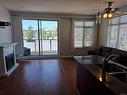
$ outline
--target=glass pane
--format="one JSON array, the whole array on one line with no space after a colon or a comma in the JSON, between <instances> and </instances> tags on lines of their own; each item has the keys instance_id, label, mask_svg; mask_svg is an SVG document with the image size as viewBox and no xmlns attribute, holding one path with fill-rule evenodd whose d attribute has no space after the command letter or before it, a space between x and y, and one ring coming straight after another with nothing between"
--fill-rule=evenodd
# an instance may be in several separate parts
<instances>
[{"instance_id":1,"label":"glass pane","mask_svg":"<svg viewBox=\"0 0 127 95\"><path fill-rule=\"evenodd\" d=\"M40 36L41 40L40 38L41 46L41 54L44 55L56 55L58 52L58 21L48 21L44 20L46 21L41 21L41 27L40 25L41 28L39 29L43 30L41 32L41 36L40 34L41 38Z\"/></svg>"},{"instance_id":2,"label":"glass pane","mask_svg":"<svg viewBox=\"0 0 127 95\"><path fill-rule=\"evenodd\" d=\"M114 17L116 18L112 18L112 24L119 24L119 17Z\"/></svg>"},{"instance_id":3,"label":"glass pane","mask_svg":"<svg viewBox=\"0 0 127 95\"><path fill-rule=\"evenodd\" d=\"M74 47L83 47L83 28L74 28Z\"/></svg>"},{"instance_id":4,"label":"glass pane","mask_svg":"<svg viewBox=\"0 0 127 95\"><path fill-rule=\"evenodd\" d=\"M122 17L121 15L120 23L127 23L127 15L123 15Z\"/></svg>"},{"instance_id":5,"label":"glass pane","mask_svg":"<svg viewBox=\"0 0 127 95\"><path fill-rule=\"evenodd\" d=\"M125 25L120 25L120 30L119 37L119 41L118 48L125 50L127 50L127 24L123 24Z\"/></svg>"},{"instance_id":6,"label":"glass pane","mask_svg":"<svg viewBox=\"0 0 127 95\"><path fill-rule=\"evenodd\" d=\"M118 30L118 25L115 25L111 27L111 29L109 37L109 46L112 47L116 47L117 43Z\"/></svg>"},{"instance_id":7,"label":"glass pane","mask_svg":"<svg viewBox=\"0 0 127 95\"><path fill-rule=\"evenodd\" d=\"M58 43L57 39L53 39L52 41L51 39L51 50L54 51L58 50Z\"/></svg>"},{"instance_id":8,"label":"glass pane","mask_svg":"<svg viewBox=\"0 0 127 95\"><path fill-rule=\"evenodd\" d=\"M83 21L75 21L74 24L74 26L83 26Z\"/></svg>"},{"instance_id":9,"label":"glass pane","mask_svg":"<svg viewBox=\"0 0 127 95\"><path fill-rule=\"evenodd\" d=\"M24 45L25 49L24 47L25 51L25 56L29 54L26 53L29 52L25 50L29 49L30 49L31 56L32 55L38 55L39 53L39 48L38 33L38 21L36 20L22 20L23 32L23 39Z\"/></svg>"},{"instance_id":10,"label":"glass pane","mask_svg":"<svg viewBox=\"0 0 127 95\"><path fill-rule=\"evenodd\" d=\"M94 22L92 21L86 21L85 24L85 26L89 26L87 27L93 26Z\"/></svg>"},{"instance_id":11,"label":"glass pane","mask_svg":"<svg viewBox=\"0 0 127 95\"><path fill-rule=\"evenodd\" d=\"M44 39L40 42L42 42L42 56L44 54L45 55L49 53L50 53L50 40L46 39Z\"/></svg>"},{"instance_id":12,"label":"glass pane","mask_svg":"<svg viewBox=\"0 0 127 95\"><path fill-rule=\"evenodd\" d=\"M91 46L92 45L92 41L93 35L92 35L93 33L93 29L91 28L87 28L85 29L84 38L84 46Z\"/></svg>"}]
</instances>

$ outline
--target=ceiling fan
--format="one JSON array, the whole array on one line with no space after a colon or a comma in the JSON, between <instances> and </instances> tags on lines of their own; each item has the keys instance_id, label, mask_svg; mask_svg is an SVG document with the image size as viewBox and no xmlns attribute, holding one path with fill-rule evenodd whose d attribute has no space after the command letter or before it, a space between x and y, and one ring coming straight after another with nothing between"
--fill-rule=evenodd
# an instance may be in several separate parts
<instances>
[{"instance_id":1,"label":"ceiling fan","mask_svg":"<svg viewBox=\"0 0 127 95\"><path fill-rule=\"evenodd\" d=\"M112 1L107 2L108 5L107 6L103 11L98 12L96 16L98 17L96 18L103 18L101 17L106 18L111 18L112 17L114 13L118 13L119 12L120 13L119 9L120 10L119 8L115 8L111 5L115 2Z\"/></svg>"},{"instance_id":2,"label":"ceiling fan","mask_svg":"<svg viewBox=\"0 0 127 95\"><path fill-rule=\"evenodd\" d=\"M108 18L108 19L112 17L114 13L121 13L119 10L121 9L112 7L113 1L109 1L107 7L102 11L103 10L98 10L96 17L96 21L97 23L101 23L102 22L102 18Z\"/></svg>"},{"instance_id":3,"label":"ceiling fan","mask_svg":"<svg viewBox=\"0 0 127 95\"><path fill-rule=\"evenodd\" d=\"M120 9L118 8L114 8L112 7L113 1L112 1L108 2L108 4L107 9L106 7L104 11L109 11L114 12Z\"/></svg>"},{"instance_id":4,"label":"ceiling fan","mask_svg":"<svg viewBox=\"0 0 127 95\"><path fill-rule=\"evenodd\" d=\"M111 18L114 12L118 11L120 9L118 8L114 8L112 7L113 1L109 1L111 2L108 2L108 4L107 8L105 8L102 14L104 18Z\"/></svg>"}]
</instances>

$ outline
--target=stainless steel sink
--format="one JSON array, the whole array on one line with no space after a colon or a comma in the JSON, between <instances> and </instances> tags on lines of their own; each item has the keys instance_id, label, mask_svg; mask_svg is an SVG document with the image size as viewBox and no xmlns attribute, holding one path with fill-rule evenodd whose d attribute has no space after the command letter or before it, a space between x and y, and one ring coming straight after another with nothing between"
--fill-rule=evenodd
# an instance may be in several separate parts
<instances>
[{"instance_id":1,"label":"stainless steel sink","mask_svg":"<svg viewBox=\"0 0 127 95\"><path fill-rule=\"evenodd\" d=\"M118 73L110 74L115 77L121 81L127 83L127 73L125 72L121 73Z\"/></svg>"},{"instance_id":2,"label":"stainless steel sink","mask_svg":"<svg viewBox=\"0 0 127 95\"><path fill-rule=\"evenodd\" d=\"M119 80L125 83L127 83L127 71L124 69L114 64L108 63L107 65L106 63L105 70L106 72ZM102 64L97 64L97 67L98 65L101 69L102 68Z\"/></svg>"},{"instance_id":3,"label":"stainless steel sink","mask_svg":"<svg viewBox=\"0 0 127 95\"><path fill-rule=\"evenodd\" d=\"M118 66L117 65L108 63L107 65L106 63L105 70L106 72L111 73L117 73L124 72L124 69L123 69ZM98 65L101 69L102 68L102 64L97 64L97 67Z\"/></svg>"}]
</instances>

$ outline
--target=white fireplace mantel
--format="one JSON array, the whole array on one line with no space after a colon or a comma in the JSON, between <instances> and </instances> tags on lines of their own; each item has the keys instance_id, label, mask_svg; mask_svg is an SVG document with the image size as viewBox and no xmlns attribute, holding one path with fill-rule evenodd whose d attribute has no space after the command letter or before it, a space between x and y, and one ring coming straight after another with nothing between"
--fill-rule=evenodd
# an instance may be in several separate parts
<instances>
[{"instance_id":1,"label":"white fireplace mantel","mask_svg":"<svg viewBox=\"0 0 127 95\"><path fill-rule=\"evenodd\" d=\"M17 68L19 64L17 63L16 62L15 49L15 45L18 43L3 43L5 44L0 44L0 77L8 76ZM10 62L10 59L8 62L8 59L9 55L13 55L10 57L12 58ZM10 68L9 66L10 64Z\"/></svg>"}]
</instances>

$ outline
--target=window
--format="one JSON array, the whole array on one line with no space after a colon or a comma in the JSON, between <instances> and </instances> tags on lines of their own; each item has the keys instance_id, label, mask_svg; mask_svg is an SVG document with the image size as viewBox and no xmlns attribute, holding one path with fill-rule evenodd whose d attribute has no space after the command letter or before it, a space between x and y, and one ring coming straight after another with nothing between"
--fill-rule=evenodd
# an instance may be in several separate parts
<instances>
[{"instance_id":1,"label":"window","mask_svg":"<svg viewBox=\"0 0 127 95\"><path fill-rule=\"evenodd\" d=\"M75 28L74 29L74 39L75 37L74 42L75 43L74 46L77 47L82 47L83 45L83 40L82 42L83 38L83 27L82 29L83 25L83 21L76 21L74 24Z\"/></svg>"},{"instance_id":2,"label":"window","mask_svg":"<svg viewBox=\"0 0 127 95\"><path fill-rule=\"evenodd\" d=\"M127 15L124 15L119 17L113 18L109 21L109 37L108 46L117 48L125 50L127 50L127 38L126 40L127 36Z\"/></svg>"},{"instance_id":3,"label":"window","mask_svg":"<svg viewBox=\"0 0 127 95\"><path fill-rule=\"evenodd\" d=\"M111 31L113 32L110 32L110 37L109 42L110 40L109 45L111 47L116 47L117 43L118 30L118 25L115 25L111 26Z\"/></svg>"},{"instance_id":4,"label":"window","mask_svg":"<svg viewBox=\"0 0 127 95\"><path fill-rule=\"evenodd\" d=\"M91 46L92 44L92 33L93 29L89 28L87 28L85 29L84 38L84 46Z\"/></svg>"},{"instance_id":5,"label":"window","mask_svg":"<svg viewBox=\"0 0 127 95\"><path fill-rule=\"evenodd\" d=\"M119 39L118 48L125 50L127 50L127 24L122 24L124 25L120 25L119 34Z\"/></svg>"},{"instance_id":6,"label":"window","mask_svg":"<svg viewBox=\"0 0 127 95\"><path fill-rule=\"evenodd\" d=\"M77 48L87 47L92 46L93 31L93 27L94 23L93 21L74 21L74 47Z\"/></svg>"}]
</instances>

